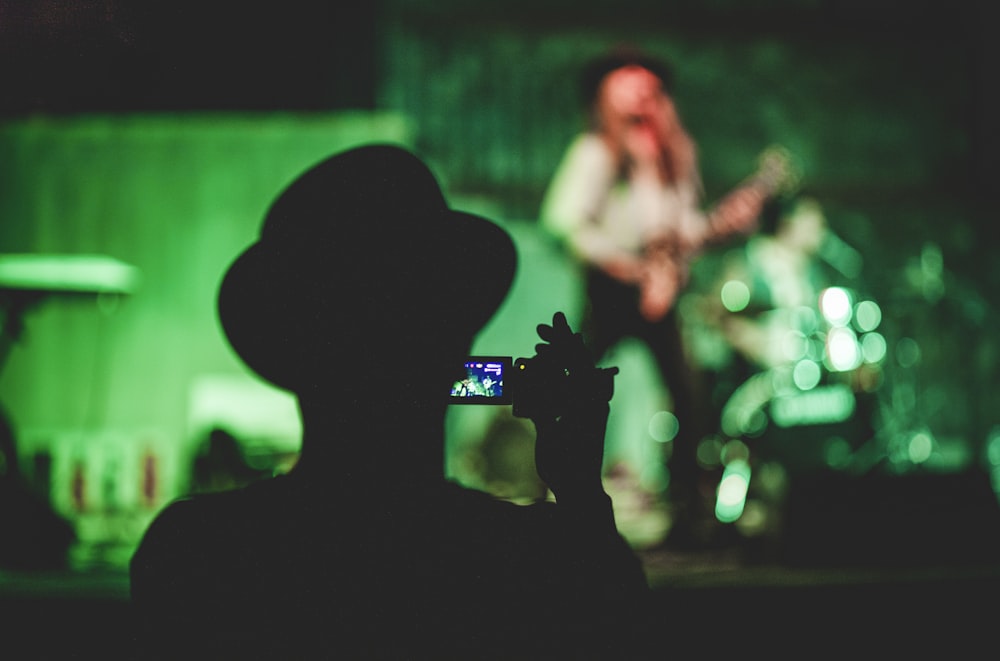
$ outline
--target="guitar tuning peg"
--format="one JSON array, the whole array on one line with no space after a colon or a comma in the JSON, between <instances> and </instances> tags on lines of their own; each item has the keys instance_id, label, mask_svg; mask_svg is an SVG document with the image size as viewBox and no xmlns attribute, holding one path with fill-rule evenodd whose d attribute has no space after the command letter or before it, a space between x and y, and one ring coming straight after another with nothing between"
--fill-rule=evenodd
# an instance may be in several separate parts
<instances>
[{"instance_id":1,"label":"guitar tuning peg","mask_svg":"<svg viewBox=\"0 0 1000 661\"><path fill-rule=\"evenodd\" d=\"M801 170L795 163L791 151L780 144L775 144L769 146L762 151L758 159L759 176L774 193L794 191L801 181Z\"/></svg>"}]
</instances>

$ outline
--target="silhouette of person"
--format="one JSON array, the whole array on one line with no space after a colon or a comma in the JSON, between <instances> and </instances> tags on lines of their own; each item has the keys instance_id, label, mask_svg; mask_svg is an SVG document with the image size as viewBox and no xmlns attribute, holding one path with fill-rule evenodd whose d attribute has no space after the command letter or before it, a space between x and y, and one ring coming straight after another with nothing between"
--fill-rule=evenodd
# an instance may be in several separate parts
<instances>
[{"instance_id":1,"label":"silhouette of person","mask_svg":"<svg viewBox=\"0 0 1000 661\"><path fill-rule=\"evenodd\" d=\"M19 570L41 570L64 569L68 566L68 554L77 537L73 523L54 510L49 501L48 494L40 492L21 471L19 466L15 431L4 408L0 405L0 540L0 568Z\"/></svg>"},{"instance_id":2,"label":"silhouette of person","mask_svg":"<svg viewBox=\"0 0 1000 661\"><path fill-rule=\"evenodd\" d=\"M232 491L183 498L164 509L149 527L131 561L131 586L144 655L273 658L507 659L512 658L620 658L634 642L633 619L648 591L641 563L619 534L600 474L609 396L572 376L596 372L592 358L560 312L538 328L540 342L531 369L574 381L573 396L529 411L536 428L536 466L556 500L520 506L450 482L444 477L443 436L448 392L461 375L472 340L506 296L516 268L516 251L508 234L489 220L450 209L430 169L402 147L376 144L343 151L312 167L287 187L269 208L258 240L233 262L221 284L217 303L221 325L235 352L260 376L296 395L303 423L302 454L291 472ZM454 264L483 263L477 278L454 278Z\"/></svg>"},{"instance_id":3,"label":"silhouette of person","mask_svg":"<svg viewBox=\"0 0 1000 661\"><path fill-rule=\"evenodd\" d=\"M701 511L697 445L713 428L697 372L689 361L683 345L674 303L688 281L690 263L707 247L751 232L763 204L781 180L781 163L773 157L764 168L724 196L711 210L705 211L695 142L683 125L672 96L672 71L668 65L636 49L621 46L583 66L582 89L591 124L571 141L545 193L540 214L542 226L562 243L581 269L587 291L582 333L599 361L624 338L636 338L649 347L680 424L669 461L670 501L674 511L671 540L684 545L700 543L695 528L709 513Z\"/></svg>"},{"instance_id":4,"label":"silhouette of person","mask_svg":"<svg viewBox=\"0 0 1000 661\"><path fill-rule=\"evenodd\" d=\"M191 484L190 491L194 493L220 491L245 486L254 480L261 479L272 473L266 469L256 468L248 462L240 446L239 440L230 432L223 428L216 427L211 429L201 444L191 466Z\"/></svg>"}]
</instances>

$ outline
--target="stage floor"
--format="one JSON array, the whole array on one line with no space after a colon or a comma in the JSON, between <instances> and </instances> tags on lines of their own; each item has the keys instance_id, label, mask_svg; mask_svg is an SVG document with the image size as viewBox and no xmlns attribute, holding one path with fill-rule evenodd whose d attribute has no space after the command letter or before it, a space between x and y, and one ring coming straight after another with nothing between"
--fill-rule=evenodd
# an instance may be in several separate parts
<instances>
[{"instance_id":1,"label":"stage floor","mask_svg":"<svg viewBox=\"0 0 1000 661\"><path fill-rule=\"evenodd\" d=\"M641 554L652 589L645 628L649 636L650 658L677 658L676 653L714 659L732 653L760 652L780 657L808 658L827 650L897 653L923 652L933 648L947 651L950 658L961 658L994 643L995 601L1000 591L1000 563L927 565L904 567L796 567L748 562L732 549L708 552L645 551ZM6 646L0 652L14 650L18 653L0 656L12 659L99 658L112 660L142 658L133 650L127 574L120 569L104 569L83 572L0 573L0 611Z\"/></svg>"}]
</instances>

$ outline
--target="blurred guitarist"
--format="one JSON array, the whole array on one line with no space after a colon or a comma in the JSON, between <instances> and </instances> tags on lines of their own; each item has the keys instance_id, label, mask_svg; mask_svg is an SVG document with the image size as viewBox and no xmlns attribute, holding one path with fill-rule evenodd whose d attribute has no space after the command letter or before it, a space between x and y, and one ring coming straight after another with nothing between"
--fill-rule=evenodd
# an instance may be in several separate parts
<instances>
[{"instance_id":1,"label":"blurred guitarist","mask_svg":"<svg viewBox=\"0 0 1000 661\"><path fill-rule=\"evenodd\" d=\"M680 423L670 462L670 501L675 510L673 536L692 536L684 521L695 515L699 472L695 458L698 443L709 429L708 405L700 395L684 351L673 305L687 280L690 262L707 246L752 233L764 202L784 183L786 159L780 149L764 153L758 173L741 183L709 211L703 211L703 196L695 144L681 122L671 95L671 72L665 64L636 51L616 51L591 63L584 69L583 90L590 112L590 126L569 145L543 199L541 225L563 244L585 273L587 298L581 330L598 359L625 337L637 337L650 347Z\"/></svg>"}]
</instances>

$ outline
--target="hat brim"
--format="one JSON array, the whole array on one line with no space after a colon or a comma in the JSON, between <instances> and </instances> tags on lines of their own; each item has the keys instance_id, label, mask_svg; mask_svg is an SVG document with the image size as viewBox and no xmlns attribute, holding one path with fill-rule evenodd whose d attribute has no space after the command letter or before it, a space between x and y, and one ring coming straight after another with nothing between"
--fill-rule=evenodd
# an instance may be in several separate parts
<instances>
[{"instance_id":1,"label":"hat brim","mask_svg":"<svg viewBox=\"0 0 1000 661\"><path fill-rule=\"evenodd\" d=\"M511 287L517 264L517 252L509 234L494 222L475 214L445 209L437 220L423 224L425 232L416 232L417 239L379 256L378 246L369 246L377 256L361 266L359 260L321 254L301 255L265 241L254 242L235 259L223 277L218 293L218 314L222 330L239 358L266 381L293 391L301 387L315 367L345 354L354 344L376 345L393 341L405 341L419 324L424 342L469 342L497 311ZM351 251L363 250L364 246L347 246Z\"/></svg>"}]
</instances>

